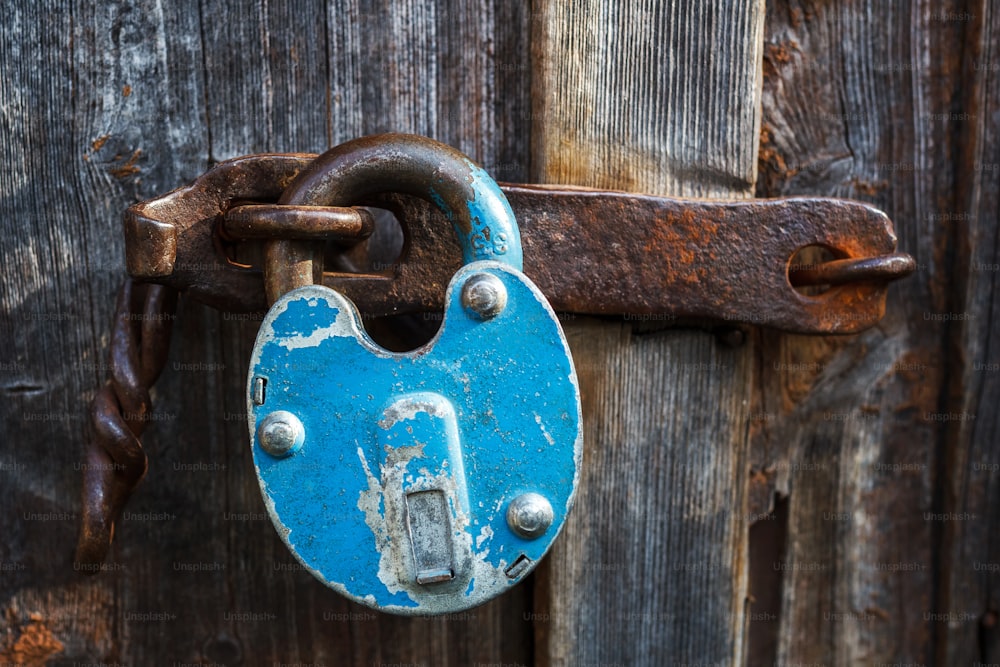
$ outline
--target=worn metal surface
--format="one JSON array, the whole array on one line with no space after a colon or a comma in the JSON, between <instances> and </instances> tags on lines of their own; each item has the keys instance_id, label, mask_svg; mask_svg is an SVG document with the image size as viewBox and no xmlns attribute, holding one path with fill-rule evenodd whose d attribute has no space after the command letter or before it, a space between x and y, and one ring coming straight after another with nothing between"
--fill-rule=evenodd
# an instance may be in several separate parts
<instances>
[{"instance_id":1,"label":"worn metal surface","mask_svg":"<svg viewBox=\"0 0 1000 667\"><path fill-rule=\"evenodd\" d=\"M876 324L884 312L886 281L906 275L913 266L910 261L880 259L897 251L891 222L881 211L858 201L827 198L797 198L743 201L688 200L591 189L507 184L501 186L520 224L525 255L531 258L527 272L557 311L677 320L747 323L804 333L855 333ZM132 207L125 217L131 274L190 291L195 298L233 311L260 311L266 307L262 275L258 270L234 267L214 249L210 222L238 192L277 199L281 188L264 184L269 175L285 185L313 156L249 156L221 164L190 186ZM462 250L432 205L413 197L372 195L390 189L404 192L411 186L355 176L343 153L327 158L326 168L337 166L339 177L335 182L314 174L300 181L296 203L371 204L390 209L403 223L406 241L401 258L379 274L323 274L322 282L350 297L366 315L374 316L441 309L447 280L462 263ZM841 258L892 265L889 272L854 273L851 281L817 296L804 296L793 290L787 271L796 251L811 245L825 245ZM320 277L314 265L315 245L303 250L294 241L280 242L272 262L297 262L296 253L306 253L292 286ZM234 177L241 185L226 185Z\"/></svg>"},{"instance_id":2,"label":"worn metal surface","mask_svg":"<svg viewBox=\"0 0 1000 667\"><path fill-rule=\"evenodd\" d=\"M260 155L237 158L220 163L187 186L179 188L161 197L130 206L124 214L124 225L127 270L134 278L154 281L180 289L193 298L219 309L242 311L264 308L262 279L259 272L240 267L229 261L216 242L216 223L234 202L257 201L274 203L297 174L310 164L315 155L285 154L281 155Z\"/></svg>"},{"instance_id":3,"label":"worn metal surface","mask_svg":"<svg viewBox=\"0 0 1000 667\"><path fill-rule=\"evenodd\" d=\"M895 251L896 241L889 218L873 207L850 200L808 198L738 201L689 200L612 192L554 189L537 186L507 186L505 191L521 221L527 255L533 259L528 271L557 311L748 323L805 333L852 333L875 325L884 312L886 285L872 282L845 285L816 297L802 297L788 282L787 267L799 248L822 244L849 258L880 256Z\"/></svg>"},{"instance_id":4,"label":"worn metal surface","mask_svg":"<svg viewBox=\"0 0 1000 667\"><path fill-rule=\"evenodd\" d=\"M399 614L449 613L481 604L523 579L544 555L559 532L574 499L581 453L581 409L575 371L558 321L541 292L519 271L496 261L479 261L461 268L449 286L444 320L436 338L424 348L401 354L390 353L374 344L364 331L359 312L345 297L323 286L305 286L280 297L264 319L250 363L247 406L251 434L275 411L289 411L301 421L305 434L300 450L275 458L251 435L253 455L266 506L280 535L305 568L329 586L360 603ZM486 273L502 282L509 298L503 310L487 320L463 306L460 292L466 283ZM523 537L508 525L509 503L527 493L539 493L552 505L550 525L534 537ZM255 389L264 380L263 396Z\"/></svg>"},{"instance_id":5,"label":"worn metal surface","mask_svg":"<svg viewBox=\"0 0 1000 667\"><path fill-rule=\"evenodd\" d=\"M355 241L370 237L375 225L373 214L362 208L352 208L317 206L299 206L268 204L253 204L234 207L225 213L221 230L224 236L234 240L283 238L309 240L334 240Z\"/></svg>"},{"instance_id":6,"label":"worn metal surface","mask_svg":"<svg viewBox=\"0 0 1000 667\"><path fill-rule=\"evenodd\" d=\"M99 571L114 535L115 525L126 501L145 474L148 461L139 440L152 407L149 390L161 372L166 361L176 302L176 292L168 287L157 285L134 285L130 278L126 278L119 291L112 330L108 366L111 374L105 385L97 392L90 406L90 418L94 436L87 445L83 481L81 525L75 559L77 569L92 574Z\"/></svg>"},{"instance_id":7,"label":"worn metal surface","mask_svg":"<svg viewBox=\"0 0 1000 667\"><path fill-rule=\"evenodd\" d=\"M808 266L797 267L791 266L788 273L790 283L794 286L827 285L841 285L854 282L873 281L888 281L907 276L915 270L916 262L910 255L900 253L871 258L839 259Z\"/></svg>"}]
</instances>

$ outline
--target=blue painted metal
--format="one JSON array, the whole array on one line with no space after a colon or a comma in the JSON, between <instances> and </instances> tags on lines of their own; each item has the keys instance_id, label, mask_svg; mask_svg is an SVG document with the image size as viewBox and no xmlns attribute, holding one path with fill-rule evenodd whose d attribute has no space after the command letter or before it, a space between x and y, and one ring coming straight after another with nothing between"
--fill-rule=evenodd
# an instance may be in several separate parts
<instances>
[{"instance_id":1,"label":"blue painted metal","mask_svg":"<svg viewBox=\"0 0 1000 667\"><path fill-rule=\"evenodd\" d=\"M471 234L464 235L455 222L456 217L447 200L431 185L429 198L446 216L456 229L464 263L490 259L503 262L519 270L523 271L523 253L519 231L513 211L499 186L485 170L466 158L462 157L468 169L468 186L473 194L466 203L471 217Z\"/></svg>"},{"instance_id":2,"label":"blue painted metal","mask_svg":"<svg viewBox=\"0 0 1000 667\"><path fill-rule=\"evenodd\" d=\"M581 450L581 409L575 370L557 318L538 289L516 268L494 261L478 261L461 268L448 287L444 321L436 338L423 348L402 355L385 351L368 338L354 305L339 293L321 286L303 286L279 298L265 318L254 349L248 379L248 408L254 461L267 507L277 530L297 558L323 582L358 602L400 614L450 613L483 603L521 580L548 550L570 511L579 473ZM276 409L297 414L307 434L301 448L286 458L274 458L261 448L256 435L258 423ZM519 538L505 523L508 504L527 491L542 494L554 507L555 521L544 535L532 540ZM491 273L503 282L509 295L505 310L485 321L462 309L461 285L480 272ZM433 571L450 556L453 578L435 583L417 583L418 570ZM447 554L415 555L419 538L439 545L442 535L451 536ZM444 529L427 522L442 497L448 508ZM256 377L266 379L263 405L257 405L251 396ZM433 489L444 495L421 497L409 494Z\"/></svg>"}]
</instances>

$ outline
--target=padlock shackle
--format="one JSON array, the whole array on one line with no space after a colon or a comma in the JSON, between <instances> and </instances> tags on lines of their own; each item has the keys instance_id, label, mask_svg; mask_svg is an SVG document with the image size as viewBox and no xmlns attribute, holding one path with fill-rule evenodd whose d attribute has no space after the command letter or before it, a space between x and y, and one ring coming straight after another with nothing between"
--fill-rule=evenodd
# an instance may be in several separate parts
<instances>
[{"instance_id":1,"label":"padlock shackle","mask_svg":"<svg viewBox=\"0 0 1000 667\"><path fill-rule=\"evenodd\" d=\"M455 229L465 263L487 259L503 262L520 271L524 268L520 235L514 214L505 196L492 177L458 150L429 138L410 134L388 133L356 139L337 146L322 154L290 184L279 200L279 204L326 206L349 206L375 194L400 193L416 196L432 204L444 213ZM281 294L315 280L314 258L309 245L291 241L272 241L267 249L265 276L274 276L268 281L268 298L271 303Z\"/></svg>"}]
</instances>

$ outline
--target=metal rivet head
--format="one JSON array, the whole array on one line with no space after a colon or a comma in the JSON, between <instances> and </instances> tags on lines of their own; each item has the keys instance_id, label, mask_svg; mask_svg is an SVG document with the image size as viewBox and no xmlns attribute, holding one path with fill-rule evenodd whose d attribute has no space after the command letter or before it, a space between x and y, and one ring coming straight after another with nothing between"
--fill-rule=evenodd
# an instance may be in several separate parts
<instances>
[{"instance_id":1,"label":"metal rivet head","mask_svg":"<svg viewBox=\"0 0 1000 667\"><path fill-rule=\"evenodd\" d=\"M554 515L552 507L548 500L539 494L531 492L523 494L517 497L510 503L507 513L507 522L512 531L522 537L529 539L537 538L544 534L551 525L554 519Z\"/></svg>"},{"instance_id":2,"label":"metal rivet head","mask_svg":"<svg viewBox=\"0 0 1000 667\"><path fill-rule=\"evenodd\" d=\"M505 286L499 278L491 274L485 273L477 273L470 277L463 286L461 296L463 307L479 318L484 320L493 318L502 312L507 304L507 291Z\"/></svg>"},{"instance_id":3,"label":"metal rivet head","mask_svg":"<svg viewBox=\"0 0 1000 667\"><path fill-rule=\"evenodd\" d=\"M276 457L285 457L299 449L304 442L305 434L304 428L300 420L293 414L287 411L276 411L267 415L260 423L257 430L258 439L262 448L268 453Z\"/></svg>"}]
</instances>

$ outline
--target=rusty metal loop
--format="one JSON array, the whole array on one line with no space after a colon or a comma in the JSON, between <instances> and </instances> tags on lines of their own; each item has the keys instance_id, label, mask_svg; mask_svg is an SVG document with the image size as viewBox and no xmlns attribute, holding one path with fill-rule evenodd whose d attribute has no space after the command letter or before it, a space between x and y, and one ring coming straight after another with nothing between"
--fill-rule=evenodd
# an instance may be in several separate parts
<instances>
[{"instance_id":1,"label":"rusty metal loop","mask_svg":"<svg viewBox=\"0 0 1000 667\"><path fill-rule=\"evenodd\" d=\"M455 148L426 137L410 134L387 133L356 139L339 145L322 154L287 187L278 203L285 205L348 205L375 194L404 193L423 199L442 212L454 228L465 263L486 259L504 262L519 270L523 267L521 237L514 214L502 190L484 170ZM265 287L268 303L272 303L282 294L300 286L323 281L322 257L315 243L280 240L271 241L265 251Z\"/></svg>"},{"instance_id":2,"label":"rusty metal loop","mask_svg":"<svg viewBox=\"0 0 1000 667\"><path fill-rule=\"evenodd\" d=\"M177 297L175 289L159 285L135 284L127 277L119 290L109 352L110 377L91 402L90 413L93 438L86 446L83 485L82 521L75 558L79 570L91 574L100 570L114 536L115 525L127 500L146 472L147 459L139 438L146 425L152 407L149 390L165 366Z\"/></svg>"},{"instance_id":3,"label":"rusty metal loop","mask_svg":"<svg viewBox=\"0 0 1000 667\"><path fill-rule=\"evenodd\" d=\"M909 255L904 253L896 253L877 257L841 259L804 267L790 267L788 274L790 283L795 287L827 285L832 286L862 282L885 282L901 279L911 274L916 268L915 260Z\"/></svg>"},{"instance_id":4,"label":"rusty metal loop","mask_svg":"<svg viewBox=\"0 0 1000 667\"><path fill-rule=\"evenodd\" d=\"M371 235L375 226L374 216L365 208L267 204L239 205L226 211L222 223L222 231L227 238L238 240L256 239L333 240L360 242Z\"/></svg>"}]
</instances>

